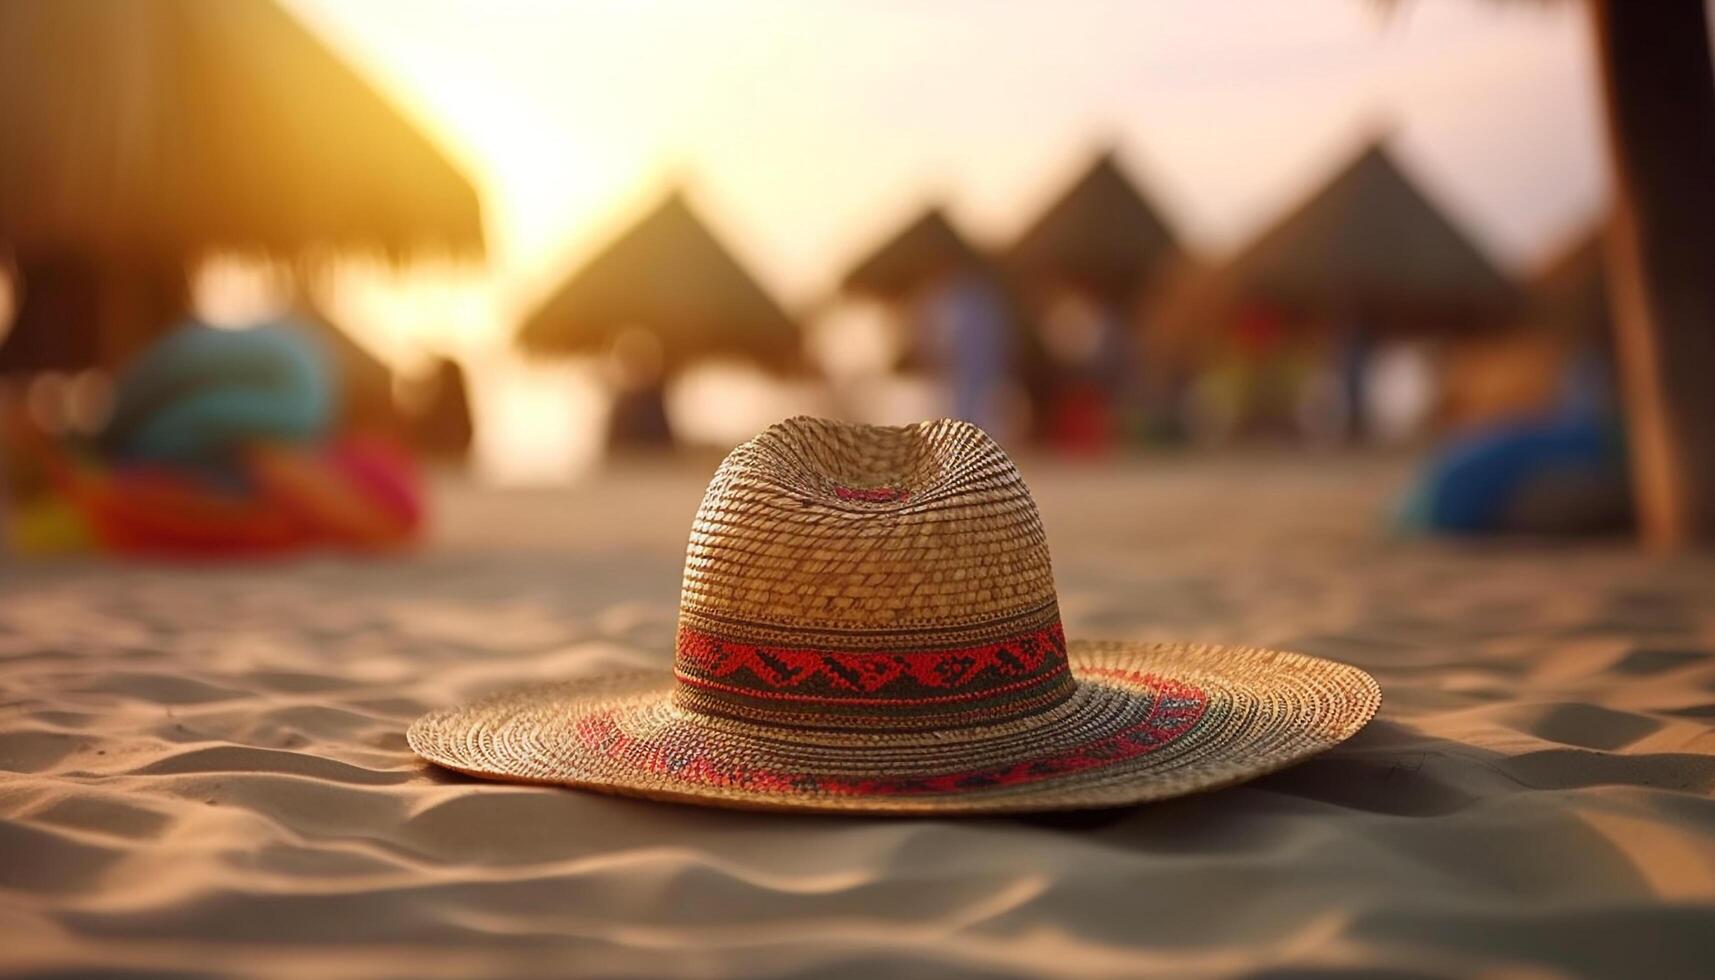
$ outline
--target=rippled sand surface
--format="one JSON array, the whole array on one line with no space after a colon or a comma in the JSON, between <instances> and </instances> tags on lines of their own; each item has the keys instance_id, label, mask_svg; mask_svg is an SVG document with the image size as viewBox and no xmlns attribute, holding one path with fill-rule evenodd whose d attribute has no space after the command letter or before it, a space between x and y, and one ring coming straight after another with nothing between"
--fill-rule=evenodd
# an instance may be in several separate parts
<instances>
[{"instance_id":1,"label":"rippled sand surface","mask_svg":"<svg viewBox=\"0 0 1715 980\"><path fill-rule=\"evenodd\" d=\"M1344 748L1237 789L1129 810L1008 820L873 820L732 813L470 781L429 770L407 752L402 730L419 712L520 682L668 661L684 538L706 474L687 468L611 475L570 491L497 493L448 488L436 544L407 562L314 562L235 569L31 565L0 570L0 968L43 975L442 976L1140 976L1360 975L1529 977L1707 975L1715 955L1715 559L1652 561L1617 543L1578 546L1428 544L1388 540L1375 529L1401 471L1389 463L1286 460L1163 462L1109 473L1026 466L1048 524L1065 615L1074 635L1267 643L1356 662L1378 675L1387 698L1379 719Z\"/></svg>"}]
</instances>

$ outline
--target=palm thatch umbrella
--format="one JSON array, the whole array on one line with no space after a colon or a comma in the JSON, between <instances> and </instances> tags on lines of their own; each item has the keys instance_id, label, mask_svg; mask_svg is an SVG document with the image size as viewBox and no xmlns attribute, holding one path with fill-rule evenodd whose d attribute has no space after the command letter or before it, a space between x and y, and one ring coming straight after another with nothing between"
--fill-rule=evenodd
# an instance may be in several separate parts
<instances>
[{"instance_id":1,"label":"palm thatch umbrella","mask_svg":"<svg viewBox=\"0 0 1715 980\"><path fill-rule=\"evenodd\" d=\"M483 247L479 203L470 183L366 81L272 0L0 0L0 226L0 247L12 252L22 276L24 304L46 302L61 269L85 269L85 286L96 293L103 359L110 364L133 350L186 306L185 269L196 258L216 250L257 251L294 259L319 250L374 248L396 256L425 247L476 254ZM82 345L28 340L27 349ZM41 319L20 318L33 331Z\"/></svg>"},{"instance_id":2,"label":"palm thatch umbrella","mask_svg":"<svg viewBox=\"0 0 1715 980\"><path fill-rule=\"evenodd\" d=\"M984 278L999 290L1006 310L1014 360L1027 369L1040 361L1040 349L1002 268L961 233L940 207L933 206L877 245L850 269L841 282L846 293L872 296L903 307L914 302L924 288L955 274L973 274ZM903 340L894 367L899 370L916 371L928 367L931 361L922 330L914 330Z\"/></svg>"},{"instance_id":3,"label":"palm thatch umbrella","mask_svg":"<svg viewBox=\"0 0 1715 980\"><path fill-rule=\"evenodd\" d=\"M954 227L941 208L933 206L877 246L847 272L841 286L849 292L893 299L908 295L926 282L952 270L987 265L988 259Z\"/></svg>"},{"instance_id":4,"label":"palm thatch umbrella","mask_svg":"<svg viewBox=\"0 0 1715 980\"><path fill-rule=\"evenodd\" d=\"M1292 210L1242 252L1221 276L1228 297L1262 301L1302 312L1325 316L1355 316L1375 328L1455 329L1497 322L1514 312L1520 297L1514 284L1407 177L1380 143L1368 147L1310 198Z\"/></svg>"},{"instance_id":5,"label":"palm thatch umbrella","mask_svg":"<svg viewBox=\"0 0 1715 980\"><path fill-rule=\"evenodd\" d=\"M1183 254L1172 231L1112 154L1103 152L1021 235L1005 255L1005 265L1032 309L1038 361L1030 366L1043 432L1057 432L1061 442L1090 440L1069 433L1106 432L1094 441L1104 443L1122 428L1119 419L1134 415L1141 398L1136 316L1140 306L1160 288L1163 271L1178 265Z\"/></svg>"},{"instance_id":6,"label":"palm thatch umbrella","mask_svg":"<svg viewBox=\"0 0 1715 980\"><path fill-rule=\"evenodd\" d=\"M1181 363L1210 362L1231 353L1234 340L1256 370L1280 374L1291 365L1276 345L1289 334L1310 334L1339 374L1351 438L1366 436L1367 366L1371 345L1381 336L1469 334L1510 325L1523 300L1517 287L1401 170L1381 143L1371 143L1313 194L1282 217L1225 265L1189 284L1163 312L1162 343Z\"/></svg>"},{"instance_id":7,"label":"palm thatch umbrella","mask_svg":"<svg viewBox=\"0 0 1715 980\"><path fill-rule=\"evenodd\" d=\"M1175 260L1180 251L1174 234L1110 153L1104 153L1025 230L1006 255L1006 264L1027 286L1055 288L1068 286L1088 291L1104 301L1123 306L1136 298L1162 266Z\"/></svg>"},{"instance_id":8,"label":"palm thatch umbrella","mask_svg":"<svg viewBox=\"0 0 1715 980\"><path fill-rule=\"evenodd\" d=\"M715 355L737 355L780 370L800 365L798 330L793 321L698 218L681 193L675 192L568 278L524 323L519 336L524 349L536 354L572 355L605 351L624 335L639 328L652 334L659 345L664 372L671 374L698 360Z\"/></svg>"}]
</instances>

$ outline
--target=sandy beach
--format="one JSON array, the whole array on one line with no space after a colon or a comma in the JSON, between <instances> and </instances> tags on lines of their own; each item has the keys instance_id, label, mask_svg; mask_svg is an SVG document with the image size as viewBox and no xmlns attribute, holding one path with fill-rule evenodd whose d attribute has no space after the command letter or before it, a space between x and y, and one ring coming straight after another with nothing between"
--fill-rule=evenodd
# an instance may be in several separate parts
<instances>
[{"instance_id":1,"label":"sandy beach","mask_svg":"<svg viewBox=\"0 0 1715 980\"><path fill-rule=\"evenodd\" d=\"M1715 558L1650 559L1620 541L1581 544L1412 542L1382 534L1383 516L1407 471L1388 459L1328 460L1314 455L1147 461L1104 470L1024 462L1050 536L1063 612L1071 635L1267 644L1350 661L1372 671L1385 691L1381 716L1345 747L1236 789L1132 809L1025 819L880 820L731 813L473 781L429 769L407 751L402 731L421 712L523 682L669 662L684 538L709 470L691 465L614 472L565 490L493 491L444 486L434 541L408 560L313 560L232 568L13 563L0 572L0 969L25 976L354 976L1202 976L1655 977L1706 975L1715 952Z\"/></svg>"}]
</instances>

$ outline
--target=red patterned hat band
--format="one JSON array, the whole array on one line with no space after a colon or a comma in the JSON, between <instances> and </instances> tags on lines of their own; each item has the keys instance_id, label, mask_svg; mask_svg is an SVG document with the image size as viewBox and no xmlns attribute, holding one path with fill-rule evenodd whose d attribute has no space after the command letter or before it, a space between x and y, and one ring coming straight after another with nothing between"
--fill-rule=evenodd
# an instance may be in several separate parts
<instances>
[{"instance_id":1,"label":"red patterned hat band","mask_svg":"<svg viewBox=\"0 0 1715 980\"><path fill-rule=\"evenodd\" d=\"M684 708L706 714L774 726L842 731L947 729L1001 723L1038 713L1064 701L1073 690L1064 637L1056 608L1051 605L1001 624L905 633L870 632L842 636L810 631L769 637L767 631L718 622L688 612L682 616L677 642L675 702Z\"/></svg>"},{"instance_id":2,"label":"red patterned hat band","mask_svg":"<svg viewBox=\"0 0 1715 980\"><path fill-rule=\"evenodd\" d=\"M682 590L673 700L683 710L782 729L836 732L951 730L1008 723L1062 705L1074 692L1045 535L1035 506L1010 460L985 434L969 424L948 422L896 429L863 429L806 418L776 427L732 453L711 482L692 529Z\"/></svg>"}]
</instances>

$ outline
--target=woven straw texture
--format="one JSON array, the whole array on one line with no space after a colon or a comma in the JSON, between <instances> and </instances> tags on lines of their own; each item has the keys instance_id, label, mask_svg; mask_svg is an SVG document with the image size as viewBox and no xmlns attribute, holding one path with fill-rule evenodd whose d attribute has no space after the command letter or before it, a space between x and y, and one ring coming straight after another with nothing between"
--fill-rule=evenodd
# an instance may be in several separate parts
<instances>
[{"instance_id":1,"label":"woven straw texture","mask_svg":"<svg viewBox=\"0 0 1715 980\"><path fill-rule=\"evenodd\" d=\"M682 611L781 627L869 631L978 625L1052 603L1054 592L1046 541L1036 508L1010 459L978 427L949 420L896 428L849 425L814 419L796 419L777 425L733 451L712 480L692 529L682 596Z\"/></svg>"},{"instance_id":2,"label":"woven straw texture","mask_svg":"<svg viewBox=\"0 0 1715 980\"><path fill-rule=\"evenodd\" d=\"M568 785L625 795L744 808L892 814L1017 812L1127 805L1223 787L1274 771L1333 746L1361 729L1380 704L1380 691L1369 675L1358 669L1303 655L1249 648L1073 643L1071 653L1079 688L1071 700L1033 725L1018 724L942 737L930 733L805 737L688 713L672 704L669 677L630 676L521 691L423 718L408 733L413 750L436 763L468 774L507 781ZM1207 706L1192 729L1157 750L1035 781L937 792L862 793L851 788L869 781L1010 771L1045 757L1075 755L1080 748L1103 746L1148 713L1160 694L1148 675L1200 686ZM819 789L815 776L849 777Z\"/></svg>"},{"instance_id":3,"label":"woven straw texture","mask_svg":"<svg viewBox=\"0 0 1715 980\"><path fill-rule=\"evenodd\" d=\"M1066 641L1060 627L1046 542L1034 504L1008 457L978 428L951 420L887 429L793 418L733 451L714 477L698 512L688 549L674 671L536 688L425 716L407 732L412 749L431 762L476 776L734 807L893 814L1004 812L1123 805L1225 786L1284 766L1347 739L1372 717L1381 699L1376 683L1359 669L1303 655L1250 648Z\"/></svg>"}]
</instances>

